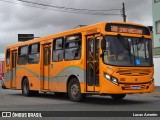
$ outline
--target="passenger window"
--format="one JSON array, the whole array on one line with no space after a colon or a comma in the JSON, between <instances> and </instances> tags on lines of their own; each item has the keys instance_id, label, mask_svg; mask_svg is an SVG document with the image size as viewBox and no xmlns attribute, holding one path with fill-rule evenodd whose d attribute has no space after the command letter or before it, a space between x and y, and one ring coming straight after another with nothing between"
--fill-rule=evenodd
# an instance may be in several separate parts
<instances>
[{"instance_id":1,"label":"passenger window","mask_svg":"<svg viewBox=\"0 0 160 120\"><path fill-rule=\"evenodd\" d=\"M39 62L40 54L40 44L38 43L30 45L29 46L29 52L28 59L28 63L35 64L33 63L38 63Z\"/></svg>"},{"instance_id":2,"label":"passenger window","mask_svg":"<svg viewBox=\"0 0 160 120\"><path fill-rule=\"evenodd\" d=\"M65 46L65 60L73 60L80 59L81 55L81 41L82 37L81 34L76 34L74 35L73 35L66 37Z\"/></svg>"},{"instance_id":3,"label":"passenger window","mask_svg":"<svg viewBox=\"0 0 160 120\"><path fill-rule=\"evenodd\" d=\"M9 48L6 52L6 66L8 67L10 64L10 52Z\"/></svg>"},{"instance_id":4,"label":"passenger window","mask_svg":"<svg viewBox=\"0 0 160 120\"><path fill-rule=\"evenodd\" d=\"M52 54L53 58L53 61L62 61L63 59L63 38L56 38L58 39L54 39L53 44L53 56Z\"/></svg>"},{"instance_id":5,"label":"passenger window","mask_svg":"<svg viewBox=\"0 0 160 120\"><path fill-rule=\"evenodd\" d=\"M28 46L21 46L23 47L19 47L18 56L18 64L21 65L27 64L28 58Z\"/></svg>"},{"instance_id":6,"label":"passenger window","mask_svg":"<svg viewBox=\"0 0 160 120\"><path fill-rule=\"evenodd\" d=\"M45 47L44 50L44 65L49 65L50 63L50 47Z\"/></svg>"}]
</instances>

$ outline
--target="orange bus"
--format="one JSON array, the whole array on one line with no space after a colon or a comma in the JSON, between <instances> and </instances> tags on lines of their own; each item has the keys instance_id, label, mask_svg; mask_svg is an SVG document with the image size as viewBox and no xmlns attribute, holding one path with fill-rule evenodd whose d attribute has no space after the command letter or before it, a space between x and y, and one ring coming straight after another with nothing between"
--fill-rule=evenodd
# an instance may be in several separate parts
<instances>
[{"instance_id":1,"label":"orange bus","mask_svg":"<svg viewBox=\"0 0 160 120\"><path fill-rule=\"evenodd\" d=\"M153 76L154 72L152 56L152 42L149 28L142 25L124 22L104 22L75 29L60 33L15 44L6 47L5 60L5 67L4 84L6 88L22 90L22 94L26 96L36 95L40 92L53 92L56 94L67 93L69 97L72 101L80 101L84 100L85 96L89 94L92 95L110 95L114 99L119 100L124 98L128 94L153 92L154 86L154 80Z\"/></svg>"}]
</instances>

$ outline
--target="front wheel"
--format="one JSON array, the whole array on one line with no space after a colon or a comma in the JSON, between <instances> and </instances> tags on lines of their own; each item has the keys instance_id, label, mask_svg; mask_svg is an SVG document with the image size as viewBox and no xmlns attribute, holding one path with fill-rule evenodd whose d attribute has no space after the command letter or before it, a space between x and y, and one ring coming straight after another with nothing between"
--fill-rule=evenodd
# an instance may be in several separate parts
<instances>
[{"instance_id":1,"label":"front wheel","mask_svg":"<svg viewBox=\"0 0 160 120\"><path fill-rule=\"evenodd\" d=\"M68 86L68 95L70 99L71 100L75 102L84 101L85 99L85 94L82 94L80 89L80 85L78 79L76 78L72 78L69 83Z\"/></svg>"},{"instance_id":2,"label":"front wheel","mask_svg":"<svg viewBox=\"0 0 160 120\"><path fill-rule=\"evenodd\" d=\"M127 95L125 94L112 94L111 97L115 100L121 100Z\"/></svg>"}]
</instances>

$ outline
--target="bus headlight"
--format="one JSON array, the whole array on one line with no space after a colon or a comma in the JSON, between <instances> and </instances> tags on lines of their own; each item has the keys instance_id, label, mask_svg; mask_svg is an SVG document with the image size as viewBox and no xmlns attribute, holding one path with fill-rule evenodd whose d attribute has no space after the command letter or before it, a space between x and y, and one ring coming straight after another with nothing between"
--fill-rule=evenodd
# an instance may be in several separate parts
<instances>
[{"instance_id":1,"label":"bus headlight","mask_svg":"<svg viewBox=\"0 0 160 120\"><path fill-rule=\"evenodd\" d=\"M104 76L105 78L118 86L119 85L118 82L117 78L113 77L114 76L109 75L106 73L104 73Z\"/></svg>"},{"instance_id":2,"label":"bus headlight","mask_svg":"<svg viewBox=\"0 0 160 120\"><path fill-rule=\"evenodd\" d=\"M150 80L150 84L152 84L154 82L154 78L153 78Z\"/></svg>"}]
</instances>

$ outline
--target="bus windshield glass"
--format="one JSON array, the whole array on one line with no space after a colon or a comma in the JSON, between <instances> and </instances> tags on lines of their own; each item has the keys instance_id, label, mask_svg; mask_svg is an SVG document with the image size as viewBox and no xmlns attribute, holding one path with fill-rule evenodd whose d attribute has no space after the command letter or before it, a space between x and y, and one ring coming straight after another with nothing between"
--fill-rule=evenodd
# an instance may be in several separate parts
<instances>
[{"instance_id":1,"label":"bus windshield glass","mask_svg":"<svg viewBox=\"0 0 160 120\"><path fill-rule=\"evenodd\" d=\"M136 37L128 37L120 36L116 35L118 36L105 36L104 41L105 43L105 47L103 47L103 60L105 64L107 64L117 66L152 66L152 53L151 55L152 49L151 40L143 37L140 38Z\"/></svg>"}]
</instances>

